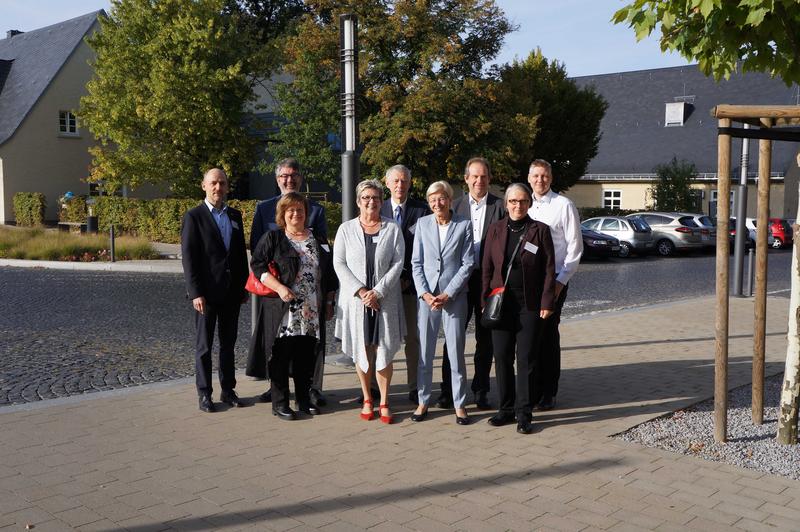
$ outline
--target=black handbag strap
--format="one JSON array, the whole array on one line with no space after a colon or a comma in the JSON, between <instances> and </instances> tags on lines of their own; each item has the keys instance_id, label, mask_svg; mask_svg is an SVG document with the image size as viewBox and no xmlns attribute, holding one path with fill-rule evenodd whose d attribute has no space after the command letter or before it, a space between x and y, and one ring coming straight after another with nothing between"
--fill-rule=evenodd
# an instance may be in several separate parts
<instances>
[{"instance_id":1,"label":"black handbag strap","mask_svg":"<svg viewBox=\"0 0 800 532\"><path fill-rule=\"evenodd\" d=\"M521 244L524 239L525 234L527 231L527 223L523 229L523 233L520 237L510 259L504 281L503 287L505 288L506 285L510 276L510 272L513 265L513 261Z\"/></svg>"}]
</instances>

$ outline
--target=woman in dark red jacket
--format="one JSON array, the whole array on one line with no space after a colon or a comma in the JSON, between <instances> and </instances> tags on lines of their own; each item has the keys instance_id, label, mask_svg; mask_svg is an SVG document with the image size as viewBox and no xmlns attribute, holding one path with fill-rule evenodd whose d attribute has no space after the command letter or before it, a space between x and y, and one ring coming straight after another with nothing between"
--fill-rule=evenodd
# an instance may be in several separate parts
<instances>
[{"instance_id":1,"label":"woman in dark red jacket","mask_svg":"<svg viewBox=\"0 0 800 532\"><path fill-rule=\"evenodd\" d=\"M527 212L531 204L531 193L525 185L516 183L509 186L505 195L505 205L508 215L489 227L485 240L486 244L482 265L482 293L484 305L487 297L492 290L503 286L508 271L508 277L502 307L502 323L492 330L492 336L500 401L499 412L488 421L492 426L501 426L517 420L517 433L526 434L533 432L532 417L535 372L539 354L536 331L539 320L549 318L554 307L555 280L554 251L549 226L528 217ZM514 360L518 366L516 378L514 372Z\"/></svg>"}]
</instances>

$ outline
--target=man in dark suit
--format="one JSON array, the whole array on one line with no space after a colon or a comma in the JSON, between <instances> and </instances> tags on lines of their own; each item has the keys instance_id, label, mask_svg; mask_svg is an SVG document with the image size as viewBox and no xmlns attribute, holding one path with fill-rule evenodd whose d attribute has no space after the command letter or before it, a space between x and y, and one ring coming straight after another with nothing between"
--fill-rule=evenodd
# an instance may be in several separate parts
<instances>
[{"instance_id":1,"label":"man in dark suit","mask_svg":"<svg viewBox=\"0 0 800 532\"><path fill-rule=\"evenodd\" d=\"M295 158L286 158L278 161L275 172L277 184L280 194L260 202L257 206L252 223L250 242L250 250L254 250L261 236L268 231L278 229L275 219L276 206L279 199L285 194L289 192L301 193L303 178L299 163ZM317 202L309 200L309 214L307 224L316 236L327 240L327 225L324 208Z\"/></svg>"},{"instance_id":2,"label":"man in dark suit","mask_svg":"<svg viewBox=\"0 0 800 532\"><path fill-rule=\"evenodd\" d=\"M293 158L284 158L277 163L275 172L277 184L281 194L258 203L251 227L250 246L251 252L255 249L262 235L272 230L279 229L275 221L276 206L279 199L285 194L291 192L301 193L303 178L299 162ZM322 394L325 354L324 326L323 336L316 346L317 357L310 392L310 400L313 406L319 407L327 405L327 401ZM327 224L324 207L313 200L309 200L309 212L307 224L314 234L322 241L327 241ZM271 402L271 389L260 396L261 400L267 402Z\"/></svg>"},{"instance_id":3,"label":"man in dark suit","mask_svg":"<svg viewBox=\"0 0 800 532\"><path fill-rule=\"evenodd\" d=\"M408 376L409 400L415 404L418 402L417 373L420 349L417 321L417 309L418 301L411 272L411 260L413 249L413 243L417 220L421 217L431 213L427 205L422 202L408 197L411 184L411 171L403 165L394 165L385 172L385 183L390 193L390 201L383 202L381 209L381 215L395 220L401 227L405 245L405 254L403 270L401 277L401 285L407 333L405 340L405 353Z\"/></svg>"},{"instance_id":4,"label":"man in dark suit","mask_svg":"<svg viewBox=\"0 0 800 532\"><path fill-rule=\"evenodd\" d=\"M219 355L219 374L221 389L220 401L233 406L244 406L234 390L236 383L234 353L240 307L246 300L244 287L248 276L248 268L241 212L224 204L229 188L228 179L224 171L213 167L204 174L201 186L206 195L203 203L187 212L182 220L181 237L182 261L187 288L187 294L195 310L196 340L196 381L200 410L207 412L215 411L212 395L212 353L214 329L217 325L220 346Z\"/></svg>"},{"instance_id":5,"label":"man in dark suit","mask_svg":"<svg viewBox=\"0 0 800 532\"><path fill-rule=\"evenodd\" d=\"M481 409L490 409L491 405L488 400L487 395L490 389L490 377L493 355L491 331L481 326L481 265L484 252L483 242L489 226L506 215L502 199L488 192L491 178L491 169L488 161L481 157L473 157L467 163L465 169L465 179L468 189L468 193L456 198L451 205L454 212L472 220L474 254L476 267L473 271L468 284L468 307L467 324L474 313L475 324L476 350L474 356L474 376L471 385L477 407ZM446 344L442 370L442 392L437 402L437 406L449 408L452 398L449 361L446 355Z\"/></svg>"}]
</instances>

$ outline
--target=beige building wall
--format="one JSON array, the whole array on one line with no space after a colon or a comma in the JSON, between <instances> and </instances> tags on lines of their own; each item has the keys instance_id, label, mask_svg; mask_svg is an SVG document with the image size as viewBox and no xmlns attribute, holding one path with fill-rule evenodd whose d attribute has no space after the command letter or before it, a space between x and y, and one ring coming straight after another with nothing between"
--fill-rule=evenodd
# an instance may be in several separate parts
<instances>
[{"instance_id":1,"label":"beige building wall","mask_svg":"<svg viewBox=\"0 0 800 532\"><path fill-rule=\"evenodd\" d=\"M572 186L565 194L579 207L596 208L601 207L607 190L612 196L614 192L619 192L620 205L621 209L641 210L647 208L650 202L648 193L651 183L639 182L622 182L618 183L598 182L579 182Z\"/></svg>"},{"instance_id":2,"label":"beige building wall","mask_svg":"<svg viewBox=\"0 0 800 532\"><path fill-rule=\"evenodd\" d=\"M596 208L603 207L603 201L606 191L613 192L619 192L621 209L638 210L648 209L652 204L649 192L652 182L622 182L616 183L589 181L576 183L565 194L579 207ZM770 217L795 217L786 213L786 202L784 198L784 182L773 182L770 186ZM693 189L702 191L702 212L709 214L713 195L712 191L717 189L716 183L710 182L691 185ZM757 209L757 184L748 184L748 203L747 207L748 217L755 217ZM734 209L730 212L735 213L737 187L733 184L734 196Z\"/></svg>"},{"instance_id":3,"label":"beige building wall","mask_svg":"<svg viewBox=\"0 0 800 532\"><path fill-rule=\"evenodd\" d=\"M87 62L94 54L83 40L70 57L12 136L0 148L0 157L3 161L2 203L0 207L0 219L6 222L14 221L13 197L16 192L40 192L45 194L47 203L46 219L53 220L57 218L57 200L68 190L80 195L88 191L86 180L91 159L87 149L95 143L91 134L78 123L78 135L68 136L59 133L59 111L76 111L79 106L80 97L86 93L85 85L92 75L92 70Z\"/></svg>"}]
</instances>

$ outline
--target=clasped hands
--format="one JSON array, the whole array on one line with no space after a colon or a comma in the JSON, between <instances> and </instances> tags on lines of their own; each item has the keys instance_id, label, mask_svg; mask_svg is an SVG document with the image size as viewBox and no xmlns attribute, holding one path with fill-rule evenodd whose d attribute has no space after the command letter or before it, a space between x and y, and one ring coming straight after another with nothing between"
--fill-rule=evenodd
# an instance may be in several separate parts
<instances>
[{"instance_id":1,"label":"clasped hands","mask_svg":"<svg viewBox=\"0 0 800 532\"><path fill-rule=\"evenodd\" d=\"M374 311L380 311L380 304L378 294L374 289L370 290L363 287L359 289L357 294L361 299L363 305L368 308Z\"/></svg>"},{"instance_id":2,"label":"clasped hands","mask_svg":"<svg viewBox=\"0 0 800 532\"><path fill-rule=\"evenodd\" d=\"M445 304L449 301L450 297L447 293L442 293L434 297L431 293L427 292L422 296L423 301L429 305L432 310L436 311L440 311Z\"/></svg>"}]
</instances>

